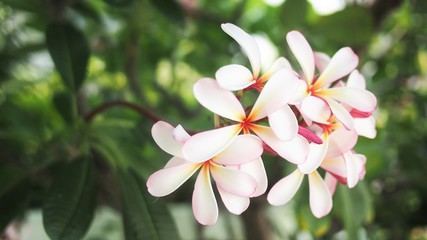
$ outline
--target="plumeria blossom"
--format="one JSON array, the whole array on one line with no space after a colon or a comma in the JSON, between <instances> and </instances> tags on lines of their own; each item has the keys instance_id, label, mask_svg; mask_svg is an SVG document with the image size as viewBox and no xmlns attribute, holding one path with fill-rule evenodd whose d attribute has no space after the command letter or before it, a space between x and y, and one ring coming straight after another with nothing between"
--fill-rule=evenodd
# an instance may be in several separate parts
<instances>
[{"instance_id":1,"label":"plumeria blossom","mask_svg":"<svg viewBox=\"0 0 427 240\"><path fill-rule=\"evenodd\" d=\"M357 133L362 136L372 139L376 137L375 119L372 115L372 112L361 112L344 104L345 107L347 108L354 119L354 126ZM354 70L350 75L345 86L349 87L361 89L366 90L366 81L362 74L360 74L358 70Z\"/></svg>"},{"instance_id":2,"label":"plumeria blossom","mask_svg":"<svg viewBox=\"0 0 427 240\"><path fill-rule=\"evenodd\" d=\"M237 98L231 91L221 88L215 79L204 78L200 79L194 86L194 93L196 98L205 108L226 119L231 120L231 125L199 133L191 137L185 144L183 148L183 152L186 159L193 162L199 162L216 154L221 151L230 144L235 137L240 133L248 134L254 132L269 146L281 156L289 161L297 164L305 162L308 150L308 143L306 139L297 134L298 130L298 124L295 115L287 104L289 98L297 87L298 81L293 72L287 69L281 69L270 77L248 115L245 110ZM268 117L270 128L256 123L264 118Z\"/></svg>"},{"instance_id":3,"label":"plumeria blossom","mask_svg":"<svg viewBox=\"0 0 427 240\"><path fill-rule=\"evenodd\" d=\"M366 158L363 154L358 154L351 150L337 157L331 158L326 158L322 163L320 167L327 171L327 175L325 176L325 180L332 195L334 193L336 184L339 182L351 188L355 187L358 182L364 178L366 172L365 170Z\"/></svg>"},{"instance_id":4,"label":"plumeria blossom","mask_svg":"<svg viewBox=\"0 0 427 240\"><path fill-rule=\"evenodd\" d=\"M154 196L161 197L172 193L197 172L192 201L193 214L198 222L204 225L214 224L218 217L218 207L211 181L213 179L220 197L228 211L234 214L240 214L248 208L251 198L264 194L268 186L267 176L261 156L264 151L287 159L294 171L277 182L271 189L267 197L269 203L276 206L288 203L294 197L306 175L309 183L309 205L314 216L320 218L328 214L333 206L332 197L338 182L352 189L365 177L366 156L353 151L359 136L376 138L374 113L378 104L374 95L366 89L366 79L355 69L359 61L357 55L348 47L341 48L331 58L323 53L313 51L304 36L296 31L288 32L286 39L302 70L301 76L296 73L285 58L281 57L276 60L267 72L261 74L261 63L260 50L254 38L238 27L229 23L221 24L222 29L239 44L248 57L251 69L234 63L219 68L215 74L216 79L208 78L200 78L194 85L193 92L198 102L207 109L215 114L215 128L189 135L179 124L176 128L163 121L156 122L152 129L152 136L159 147L172 156L163 169L154 172L147 180L148 191ZM253 103L242 105L241 98L249 89L256 89L259 94ZM319 172L325 173L323 178Z\"/></svg>"},{"instance_id":5,"label":"plumeria blossom","mask_svg":"<svg viewBox=\"0 0 427 240\"><path fill-rule=\"evenodd\" d=\"M318 218L324 217L326 215L331 211L333 203L332 200L332 196L329 190L328 186L317 171L314 171L308 174L309 186L309 202L311 210L314 216ZM289 202L294 196L300 187L305 175L296 168L291 174L280 180L274 185L268 194L267 199L269 203L275 206L283 205Z\"/></svg>"},{"instance_id":6,"label":"plumeria blossom","mask_svg":"<svg viewBox=\"0 0 427 240\"><path fill-rule=\"evenodd\" d=\"M303 71L303 83L292 100L293 104L298 104L300 110L305 119L319 123L326 123L332 113L337 119L350 129L354 127L354 122L352 117L346 108L340 104L344 103L361 112L372 112L375 110L377 103L375 96L370 92L364 89L350 86L338 87L330 87L333 83L352 72L358 64L358 56L348 47L342 48L336 52L334 56L330 59L324 54L313 52L308 42L300 32L292 31L287 34L286 39L290 48L300 65ZM317 67L320 73L319 77L315 75L315 67Z\"/></svg>"},{"instance_id":7,"label":"plumeria blossom","mask_svg":"<svg viewBox=\"0 0 427 240\"><path fill-rule=\"evenodd\" d=\"M309 152L306 163L298 164L298 168L302 173L307 174L311 172L316 170L322 163L325 158L337 157L350 150L354 147L357 141L358 137L357 132L353 129L349 129L345 128L343 124L337 121L335 116L332 114L325 124L320 124L320 123L312 125L311 128L321 136L323 143L321 144L310 143Z\"/></svg>"},{"instance_id":8,"label":"plumeria blossom","mask_svg":"<svg viewBox=\"0 0 427 240\"><path fill-rule=\"evenodd\" d=\"M248 134L239 136L221 152L212 157L202 162L195 163L186 161L183 155L182 150L183 145L191 136L180 126L175 128L166 122L160 121L152 127L152 135L156 143L165 151L173 156L167 163L164 168L152 174L148 179L146 184L149 192L154 196L160 197L165 196L173 192L195 173L199 168L200 170L194 187L192 205L194 215L198 222L205 225L210 225L216 223L218 216L218 208L212 187L210 175L214 179L219 193L227 209L234 214L241 214L249 205L249 197L262 195L266 188L266 178L263 169L262 161L260 157L263 151L261 140L256 136ZM261 189L257 189L259 183Z\"/></svg>"},{"instance_id":9,"label":"plumeria blossom","mask_svg":"<svg viewBox=\"0 0 427 240\"><path fill-rule=\"evenodd\" d=\"M261 56L259 47L254 38L240 28L233 24L229 23L221 24L221 28L239 44L246 54L249 60L252 70L252 71L244 66L237 64L232 64L221 67L215 74L217 80L220 86L231 91L240 90L251 87L261 90L262 88L262 83L266 82L275 72L282 68L286 68L290 69L291 67L288 61L282 57L278 58L272 65L269 70L260 76L261 64Z\"/></svg>"}]
</instances>

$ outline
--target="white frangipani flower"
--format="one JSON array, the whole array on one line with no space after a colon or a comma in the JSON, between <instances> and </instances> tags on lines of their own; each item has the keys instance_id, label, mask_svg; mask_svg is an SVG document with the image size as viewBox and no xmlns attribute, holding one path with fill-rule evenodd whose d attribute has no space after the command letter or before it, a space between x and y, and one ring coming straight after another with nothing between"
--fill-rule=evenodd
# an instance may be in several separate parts
<instances>
[{"instance_id":1,"label":"white frangipani flower","mask_svg":"<svg viewBox=\"0 0 427 240\"><path fill-rule=\"evenodd\" d=\"M331 211L333 203L332 202L332 196L326 184L320 175L316 170L308 174L309 184L309 197L310 207L312 212L315 217L320 218L326 215ZM268 194L267 199L269 203L275 206L283 205L289 202L293 198L300 186L303 180L305 174L302 173L297 169L289 175L282 179L277 182L272 188Z\"/></svg>"},{"instance_id":2,"label":"white frangipani flower","mask_svg":"<svg viewBox=\"0 0 427 240\"><path fill-rule=\"evenodd\" d=\"M234 91L235 90L241 90L253 85L254 88L260 89L262 88L259 84L263 83L269 79L272 74L282 68L292 69L289 63L285 58L281 57L275 61L267 72L260 76L261 66L261 55L259 47L255 39L236 25L229 23L221 24L221 28L239 44L246 54L249 60L252 70L252 71L244 66L237 64L232 64L221 67L216 73L215 76L220 86L228 90Z\"/></svg>"},{"instance_id":3,"label":"white frangipani flower","mask_svg":"<svg viewBox=\"0 0 427 240\"><path fill-rule=\"evenodd\" d=\"M347 86L343 87L330 87L332 83L349 74L353 71L358 64L358 56L348 47L342 48L330 59L324 54L313 52L308 42L300 32L294 31L288 33L286 38L291 50L300 64L303 71L304 84L300 86L296 95L292 98L292 103L298 104L301 112L305 118L318 123L326 123L329 118L332 114L348 128L353 128L354 124L353 119L349 112L340 103L344 103L361 112L371 112L375 110L377 103L375 96L370 92L364 89ZM315 76L315 64L321 74L317 77Z\"/></svg>"},{"instance_id":4,"label":"white frangipani flower","mask_svg":"<svg viewBox=\"0 0 427 240\"><path fill-rule=\"evenodd\" d=\"M262 142L258 137L249 134L237 136L224 150L212 157L201 162L196 163L187 161L183 156L182 149L183 145L190 137L181 126L175 128L165 122L160 121L155 124L152 129L152 135L156 143L165 151L173 156L164 168L152 174L148 179L146 184L149 192L154 196L160 197L165 196L173 192L189 178L199 169L200 170L194 187L192 205L194 215L198 222L204 225L212 225L217 221L218 215L218 208L212 187L210 175L214 179L221 197L227 209L234 214L241 214L249 205L249 197L256 196L263 194L266 188L267 181L261 158L260 158L263 151Z\"/></svg>"},{"instance_id":5,"label":"white frangipani flower","mask_svg":"<svg viewBox=\"0 0 427 240\"><path fill-rule=\"evenodd\" d=\"M292 95L298 84L296 77L289 69L281 69L274 74L266 84L248 115L239 101L233 93L220 87L215 80L207 78L200 79L194 86L194 94L198 101L206 108L218 115L235 123L230 125L212 130L199 133L191 137L185 144L183 148L183 152L186 159L193 162L199 162L211 157L220 152L240 133L248 134L252 131L258 135L262 140L281 156L291 162L296 163L301 163L305 162L308 150L308 143L306 139L298 135L298 124L295 115L287 104L288 99ZM257 124L257 121L264 119L268 117L271 128L269 127Z\"/></svg>"}]
</instances>

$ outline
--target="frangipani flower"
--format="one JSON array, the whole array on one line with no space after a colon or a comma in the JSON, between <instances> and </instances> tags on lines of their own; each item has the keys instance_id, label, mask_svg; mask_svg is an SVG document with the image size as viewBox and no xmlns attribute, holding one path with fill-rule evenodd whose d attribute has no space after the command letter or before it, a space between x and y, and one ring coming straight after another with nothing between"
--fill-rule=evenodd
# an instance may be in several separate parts
<instances>
[{"instance_id":1,"label":"frangipani flower","mask_svg":"<svg viewBox=\"0 0 427 240\"><path fill-rule=\"evenodd\" d=\"M260 76L261 62L260 50L254 38L240 28L233 24L229 23L221 24L221 28L239 44L246 54L249 60L252 70L252 72L244 66L237 64L232 64L221 67L215 74L217 80L220 86L230 91L246 89L250 86L261 90L262 88L261 84L268 80L272 74L282 68L292 69L289 63L285 58L281 57L276 60L267 72Z\"/></svg>"},{"instance_id":2,"label":"frangipani flower","mask_svg":"<svg viewBox=\"0 0 427 240\"><path fill-rule=\"evenodd\" d=\"M340 103L344 103L361 112L371 112L375 110L377 103L375 96L370 92L364 89L349 86L341 87L335 87L329 88L331 84L336 81L352 72L358 64L358 56L348 47L341 48L330 60L326 55L313 52L309 44L302 34L296 31L288 32L286 39L291 50L300 64L304 74L304 83L293 99L293 103L299 104L299 108L302 114L305 118L318 123L326 123L329 118L332 114L348 128L353 128L354 124L352 116ZM315 75L315 63L321 75L317 77Z\"/></svg>"},{"instance_id":3,"label":"frangipani flower","mask_svg":"<svg viewBox=\"0 0 427 240\"><path fill-rule=\"evenodd\" d=\"M322 163L320 167L327 171L327 178L329 178L331 174L335 181L331 179L327 181L325 180L332 194L333 194L337 181L341 182L341 183L346 185L350 188L355 187L358 182L364 178L365 174L365 168L366 158L364 155L355 153L354 151L349 151L337 157L331 158L326 158Z\"/></svg>"},{"instance_id":4,"label":"frangipani flower","mask_svg":"<svg viewBox=\"0 0 427 240\"><path fill-rule=\"evenodd\" d=\"M362 136L372 139L376 137L375 119L372 115L372 112L361 112L348 106L347 108L354 119L354 126L357 133ZM345 86L349 87L361 89L366 90L366 81L362 74L360 74L358 70L354 70L350 75Z\"/></svg>"},{"instance_id":5,"label":"frangipani flower","mask_svg":"<svg viewBox=\"0 0 427 240\"><path fill-rule=\"evenodd\" d=\"M216 183L218 191L225 205L230 212L237 214L242 213L249 205L249 197L262 194L265 189L266 182L262 161L260 157L263 151L261 139L251 134L237 136L224 150L211 158L199 163L187 162L183 156L182 149L183 145L190 137L181 126L175 128L165 122L159 121L152 127L152 134L155 141L162 149L173 156L164 168L152 174L148 179L146 184L149 192L154 196L160 197L165 196L173 192L189 178L199 169L200 169L194 188L192 205L194 215L198 222L205 225L209 225L213 224L217 221L218 213L218 208L211 183L211 175ZM260 182L261 189L257 190L258 182Z\"/></svg>"},{"instance_id":6,"label":"frangipani flower","mask_svg":"<svg viewBox=\"0 0 427 240\"><path fill-rule=\"evenodd\" d=\"M309 184L309 199L310 207L312 212L315 217L320 218L326 215L331 211L333 203L332 200L332 196L326 184L320 175L316 170L308 174ZM304 178L305 174L301 173L297 168L291 174L280 180L274 185L268 194L267 199L269 203L275 206L283 205L290 201L294 196L299 188Z\"/></svg>"},{"instance_id":7,"label":"frangipani flower","mask_svg":"<svg viewBox=\"0 0 427 240\"><path fill-rule=\"evenodd\" d=\"M266 84L248 115L239 101L233 93L220 87L214 79L204 78L200 79L194 86L194 93L196 98L204 107L218 115L232 121L231 125L196 134L189 139L185 144L183 148L183 152L186 159L193 162L200 162L215 155L229 145L232 140L240 133L249 134L252 130L268 145L281 156L291 162L296 163L301 163L305 162L308 149L308 144L307 140L297 134L298 130L298 124L295 115L287 104L288 99L292 95L298 84L296 77L292 71L287 69L281 69L274 74ZM267 117L272 128L257 124L257 122Z\"/></svg>"},{"instance_id":8,"label":"frangipani flower","mask_svg":"<svg viewBox=\"0 0 427 240\"><path fill-rule=\"evenodd\" d=\"M358 137L357 132L353 129L348 129L344 127L342 123L336 121L336 117L332 115L328 120L326 124L316 124L312 126L312 129L316 129L316 131L321 133L322 144L310 143L310 147L306 163L298 164L298 168L302 173L307 174L317 169L322 163L325 158L337 157L350 150L354 147L357 141Z\"/></svg>"}]
</instances>

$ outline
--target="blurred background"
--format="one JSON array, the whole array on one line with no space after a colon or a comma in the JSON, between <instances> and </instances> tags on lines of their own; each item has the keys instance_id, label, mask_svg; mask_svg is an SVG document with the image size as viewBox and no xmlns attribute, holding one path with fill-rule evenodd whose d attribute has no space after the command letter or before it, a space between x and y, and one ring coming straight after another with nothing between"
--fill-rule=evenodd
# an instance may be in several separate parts
<instances>
[{"instance_id":1,"label":"blurred background","mask_svg":"<svg viewBox=\"0 0 427 240\"><path fill-rule=\"evenodd\" d=\"M427 0L232 0L228 1L180 0L0 0L0 227L1 239L106 239L410 239L427 239ZM192 94L192 85L202 76L213 77L219 67L232 63L249 64L239 47L219 26L231 21L256 37L267 65L279 56L285 56L299 68L285 41L286 32L296 29L302 32L315 50L333 55L340 47L349 46L359 55L360 61L358 68L367 79L367 88L377 96L380 105L376 113L378 134L375 140L360 138L356 150L368 157L366 179L351 190L340 186L334 196L334 207L331 214L319 220L312 216L308 204L308 189L305 182L293 201L281 207L270 207L263 196L252 200L249 209L241 216L230 215L221 205L219 223L210 227L201 226L194 220L191 210L191 194L194 183L193 178L168 197L158 199L150 197L146 192L145 179L153 172L163 167L170 157L154 144L150 132L154 120L161 119L193 131L213 128L213 116L197 103ZM292 169L281 160L267 154L265 159L270 186Z\"/></svg>"}]
</instances>

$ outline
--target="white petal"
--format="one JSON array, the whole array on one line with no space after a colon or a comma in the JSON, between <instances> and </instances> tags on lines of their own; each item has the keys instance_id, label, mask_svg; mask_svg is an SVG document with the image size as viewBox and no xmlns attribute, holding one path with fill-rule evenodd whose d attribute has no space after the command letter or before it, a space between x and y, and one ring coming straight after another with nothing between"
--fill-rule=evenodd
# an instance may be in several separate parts
<instances>
[{"instance_id":1,"label":"white petal","mask_svg":"<svg viewBox=\"0 0 427 240\"><path fill-rule=\"evenodd\" d=\"M250 197L256 197L261 195L264 194L268 186L268 181L266 173L263 162L261 158L241 165L240 166L240 171L244 172L250 175L254 178L257 183L257 187L255 191Z\"/></svg>"},{"instance_id":2,"label":"white petal","mask_svg":"<svg viewBox=\"0 0 427 240\"><path fill-rule=\"evenodd\" d=\"M281 69L283 69L283 68L292 70L292 68L289 62L286 58L282 57L279 57L272 65L268 70L268 71L263 74L261 78L267 80L275 73Z\"/></svg>"},{"instance_id":3,"label":"white petal","mask_svg":"<svg viewBox=\"0 0 427 240\"><path fill-rule=\"evenodd\" d=\"M309 151L309 144L307 140L299 135L298 135L293 139L289 141L281 141L274 133L271 128L259 125L256 125L252 130L269 146L282 157L290 162L295 164L299 164L303 163L307 160L307 156Z\"/></svg>"},{"instance_id":4,"label":"white petal","mask_svg":"<svg viewBox=\"0 0 427 240\"><path fill-rule=\"evenodd\" d=\"M287 34L286 39L289 46L294 55L298 61L304 73L308 85L311 85L313 79L315 67L314 62L314 57L313 52L309 44L305 38L300 32L296 31L292 31Z\"/></svg>"},{"instance_id":5,"label":"white petal","mask_svg":"<svg viewBox=\"0 0 427 240\"><path fill-rule=\"evenodd\" d=\"M305 81L301 80L299 80L299 83L294 93L289 100L288 103L294 105L299 105L304 98L308 96L307 88L307 84Z\"/></svg>"},{"instance_id":6,"label":"white petal","mask_svg":"<svg viewBox=\"0 0 427 240\"><path fill-rule=\"evenodd\" d=\"M211 174L217 184L224 190L234 195L248 197L254 193L257 186L257 184L254 178L248 174L241 171L230 168L225 167L215 164L211 164L210 171L211 169Z\"/></svg>"},{"instance_id":7,"label":"white petal","mask_svg":"<svg viewBox=\"0 0 427 240\"><path fill-rule=\"evenodd\" d=\"M331 193L331 196L333 196L335 192L338 181L337 180L332 174L330 174L327 172L325 176L324 181L328 188L330 193Z\"/></svg>"},{"instance_id":8,"label":"white petal","mask_svg":"<svg viewBox=\"0 0 427 240\"><path fill-rule=\"evenodd\" d=\"M245 67L241 65L234 64L224 66L217 70L215 76L217 80L219 85L223 88L232 91L241 90L255 83L251 72Z\"/></svg>"},{"instance_id":9,"label":"white petal","mask_svg":"<svg viewBox=\"0 0 427 240\"><path fill-rule=\"evenodd\" d=\"M181 142L183 142L187 141L190 137L190 136L181 125L177 125L173 131L173 137L177 140Z\"/></svg>"},{"instance_id":10,"label":"white petal","mask_svg":"<svg viewBox=\"0 0 427 240\"><path fill-rule=\"evenodd\" d=\"M278 109L284 106L292 96L298 85L299 81L296 76L291 70L287 69L281 69L274 74L265 85L258 98L248 118L254 121L261 119L267 116Z\"/></svg>"},{"instance_id":11,"label":"white petal","mask_svg":"<svg viewBox=\"0 0 427 240\"><path fill-rule=\"evenodd\" d=\"M159 147L166 152L174 156L183 157L182 150L183 145L184 143L183 141L179 141L178 139L174 137L174 133L175 129L172 125L163 121L157 121L153 126L151 130L152 135L154 140Z\"/></svg>"},{"instance_id":12,"label":"white petal","mask_svg":"<svg viewBox=\"0 0 427 240\"><path fill-rule=\"evenodd\" d=\"M194 189L192 199L192 205L193 213L196 219L200 224L207 225L212 225L216 223L218 216L218 208L217 204L212 187L210 178L209 173L209 167L206 165L204 165L197 178Z\"/></svg>"},{"instance_id":13,"label":"white petal","mask_svg":"<svg viewBox=\"0 0 427 240\"><path fill-rule=\"evenodd\" d=\"M323 72L325 70L331 59L330 58L327 54L320 52L314 52L314 54L315 64L319 72Z\"/></svg>"},{"instance_id":14,"label":"white petal","mask_svg":"<svg viewBox=\"0 0 427 240\"><path fill-rule=\"evenodd\" d=\"M347 172L347 184L349 188L351 188L355 187L358 182L359 178L359 170L358 166L357 159L355 159L352 152L351 151L344 153L344 155L343 156L345 161Z\"/></svg>"},{"instance_id":15,"label":"white petal","mask_svg":"<svg viewBox=\"0 0 427 240\"><path fill-rule=\"evenodd\" d=\"M239 215L242 213L249 207L250 201L249 197L243 197L234 195L224 190L218 185L217 184L217 188L223 202L228 211L234 214Z\"/></svg>"},{"instance_id":16,"label":"white petal","mask_svg":"<svg viewBox=\"0 0 427 240\"><path fill-rule=\"evenodd\" d=\"M269 124L272 129L278 138L283 141L288 141L295 137L298 131L298 123L295 115L291 108L287 105L284 105L283 107L277 110L268 116Z\"/></svg>"},{"instance_id":17,"label":"white petal","mask_svg":"<svg viewBox=\"0 0 427 240\"><path fill-rule=\"evenodd\" d=\"M329 146L325 157L328 158L332 158L341 155L346 152L351 150L355 145L357 141L358 137L357 133L353 130L348 130L344 128L339 128L332 132L329 136Z\"/></svg>"},{"instance_id":18,"label":"white petal","mask_svg":"<svg viewBox=\"0 0 427 240\"><path fill-rule=\"evenodd\" d=\"M259 73L261 65L260 60L261 62L260 52L259 48L254 38L240 28L233 24L229 23L224 23L226 24L221 24L221 28L238 43L247 55L251 65L253 73L254 78L258 78Z\"/></svg>"},{"instance_id":19,"label":"white petal","mask_svg":"<svg viewBox=\"0 0 427 240\"><path fill-rule=\"evenodd\" d=\"M162 169L155 172L148 178L146 184L149 191L151 195L159 197L165 196L176 190L180 186L202 165L200 164L187 163L179 165Z\"/></svg>"},{"instance_id":20,"label":"white petal","mask_svg":"<svg viewBox=\"0 0 427 240\"><path fill-rule=\"evenodd\" d=\"M186 160L192 162L203 162L209 160L227 147L237 135L240 132L241 128L239 125L232 125L220 128L195 134L188 140L187 140L182 149L182 151Z\"/></svg>"},{"instance_id":21,"label":"white petal","mask_svg":"<svg viewBox=\"0 0 427 240\"><path fill-rule=\"evenodd\" d=\"M366 156L365 156L362 154L353 154L355 161L356 159L356 163L358 170L359 181L360 179L361 181L364 177L366 173Z\"/></svg>"},{"instance_id":22,"label":"white petal","mask_svg":"<svg viewBox=\"0 0 427 240\"><path fill-rule=\"evenodd\" d=\"M197 81L193 88L194 94L199 103L209 110L223 117L236 121L240 121L246 117L245 113L243 108L241 104L232 92L228 90L222 89L219 85L215 80L208 78L202 78Z\"/></svg>"},{"instance_id":23,"label":"white petal","mask_svg":"<svg viewBox=\"0 0 427 240\"><path fill-rule=\"evenodd\" d=\"M328 172L334 175L342 178L346 178L347 176L347 168L343 157L342 156L338 156L334 158L327 158L322 162L321 167Z\"/></svg>"},{"instance_id":24,"label":"white petal","mask_svg":"<svg viewBox=\"0 0 427 240\"><path fill-rule=\"evenodd\" d=\"M174 157L170 159L164 167L165 168L166 168L177 166L185 163L189 163L191 162L187 162L185 159L177 157Z\"/></svg>"},{"instance_id":25,"label":"white petal","mask_svg":"<svg viewBox=\"0 0 427 240\"><path fill-rule=\"evenodd\" d=\"M356 118L354 119L355 129L358 135L360 135L368 138L373 139L376 137L377 131L376 133L375 123L375 119L372 115L371 117L365 118Z\"/></svg>"},{"instance_id":26,"label":"white petal","mask_svg":"<svg viewBox=\"0 0 427 240\"><path fill-rule=\"evenodd\" d=\"M329 107L326 102L322 99L317 97L311 96L305 97L301 104L301 111L304 115L306 117L315 122L325 124L329 124L329 122L328 121L331 115L331 111Z\"/></svg>"},{"instance_id":27,"label":"white petal","mask_svg":"<svg viewBox=\"0 0 427 240\"><path fill-rule=\"evenodd\" d=\"M332 207L332 197L327 186L317 171L315 171L309 174L309 189L310 207L314 216L320 218L326 215L331 211Z\"/></svg>"},{"instance_id":28,"label":"white petal","mask_svg":"<svg viewBox=\"0 0 427 240\"><path fill-rule=\"evenodd\" d=\"M307 157L307 161L303 163L298 165L298 169L304 174L307 174L312 172L316 170L320 165L324 159L325 155L327 151L329 142L329 138L327 137L323 137L323 142L322 144L310 143L309 148L309 152Z\"/></svg>"},{"instance_id":29,"label":"white petal","mask_svg":"<svg viewBox=\"0 0 427 240\"><path fill-rule=\"evenodd\" d=\"M263 148L261 139L254 135L248 134L239 135L231 142L229 146L219 153L214 157L214 161L219 164L226 165L237 165L249 162L258 159L261 155L263 151Z\"/></svg>"},{"instance_id":30,"label":"white petal","mask_svg":"<svg viewBox=\"0 0 427 240\"><path fill-rule=\"evenodd\" d=\"M360 74L358 70L354 70L350 75L347 81L347 82L346 86L349 87L361 89L366 89L366 81L362 74Z\"/></svg>"},{"instance_id":31,"label":"white petal","mask_svg":"<svg viewBox=\"0 0 427 240\"><path fill-rule=\"evenodd\" d=\"M304 175L297 169L292 173L279 181L273 186L268 194L267 198L268 202L272 205L277 206L283 205L290 201L296 193L300 186L302 182Z\"/></svg>"},{"instance_id":32,"label":"white petal","mask_svg":"<svg viewBox=\"0 0 427 240\"><path fill-rule=\"evenodd\" d=\"M346 87L338 87L336 88L326 89L321 91L321 94L328 96L343 103L347 104L352 107L360 111L365 112L370 112L374 111L377 105L377 101L375 96L370 92L366 90L362 89Z\"/></svg>"},{"instance_id":33,"label":"white petal","mask_svg":"<svg viewBox=\"0 0 427 240\"><path fill-rule=\"evenodd\" d=\"M351 48L345 47L337 51L325 69L314 84L315 88L320 88L341 78L347 75L351 72L357 67L358 63L358 56L353 52Z\"/></svg>"},{"instance_id":34,"label":"white petal","mask_svg":"<svg viewBox=\"0 0 427 240\"><path fill-rule=\"evenodd\" d=\"M334 100L327 97L322 98L325 100L326 100L332 112L337 119L348 129L353 129L354 127L354 120L346 108L341 105Z\"/></svg>"}]
</instances>

